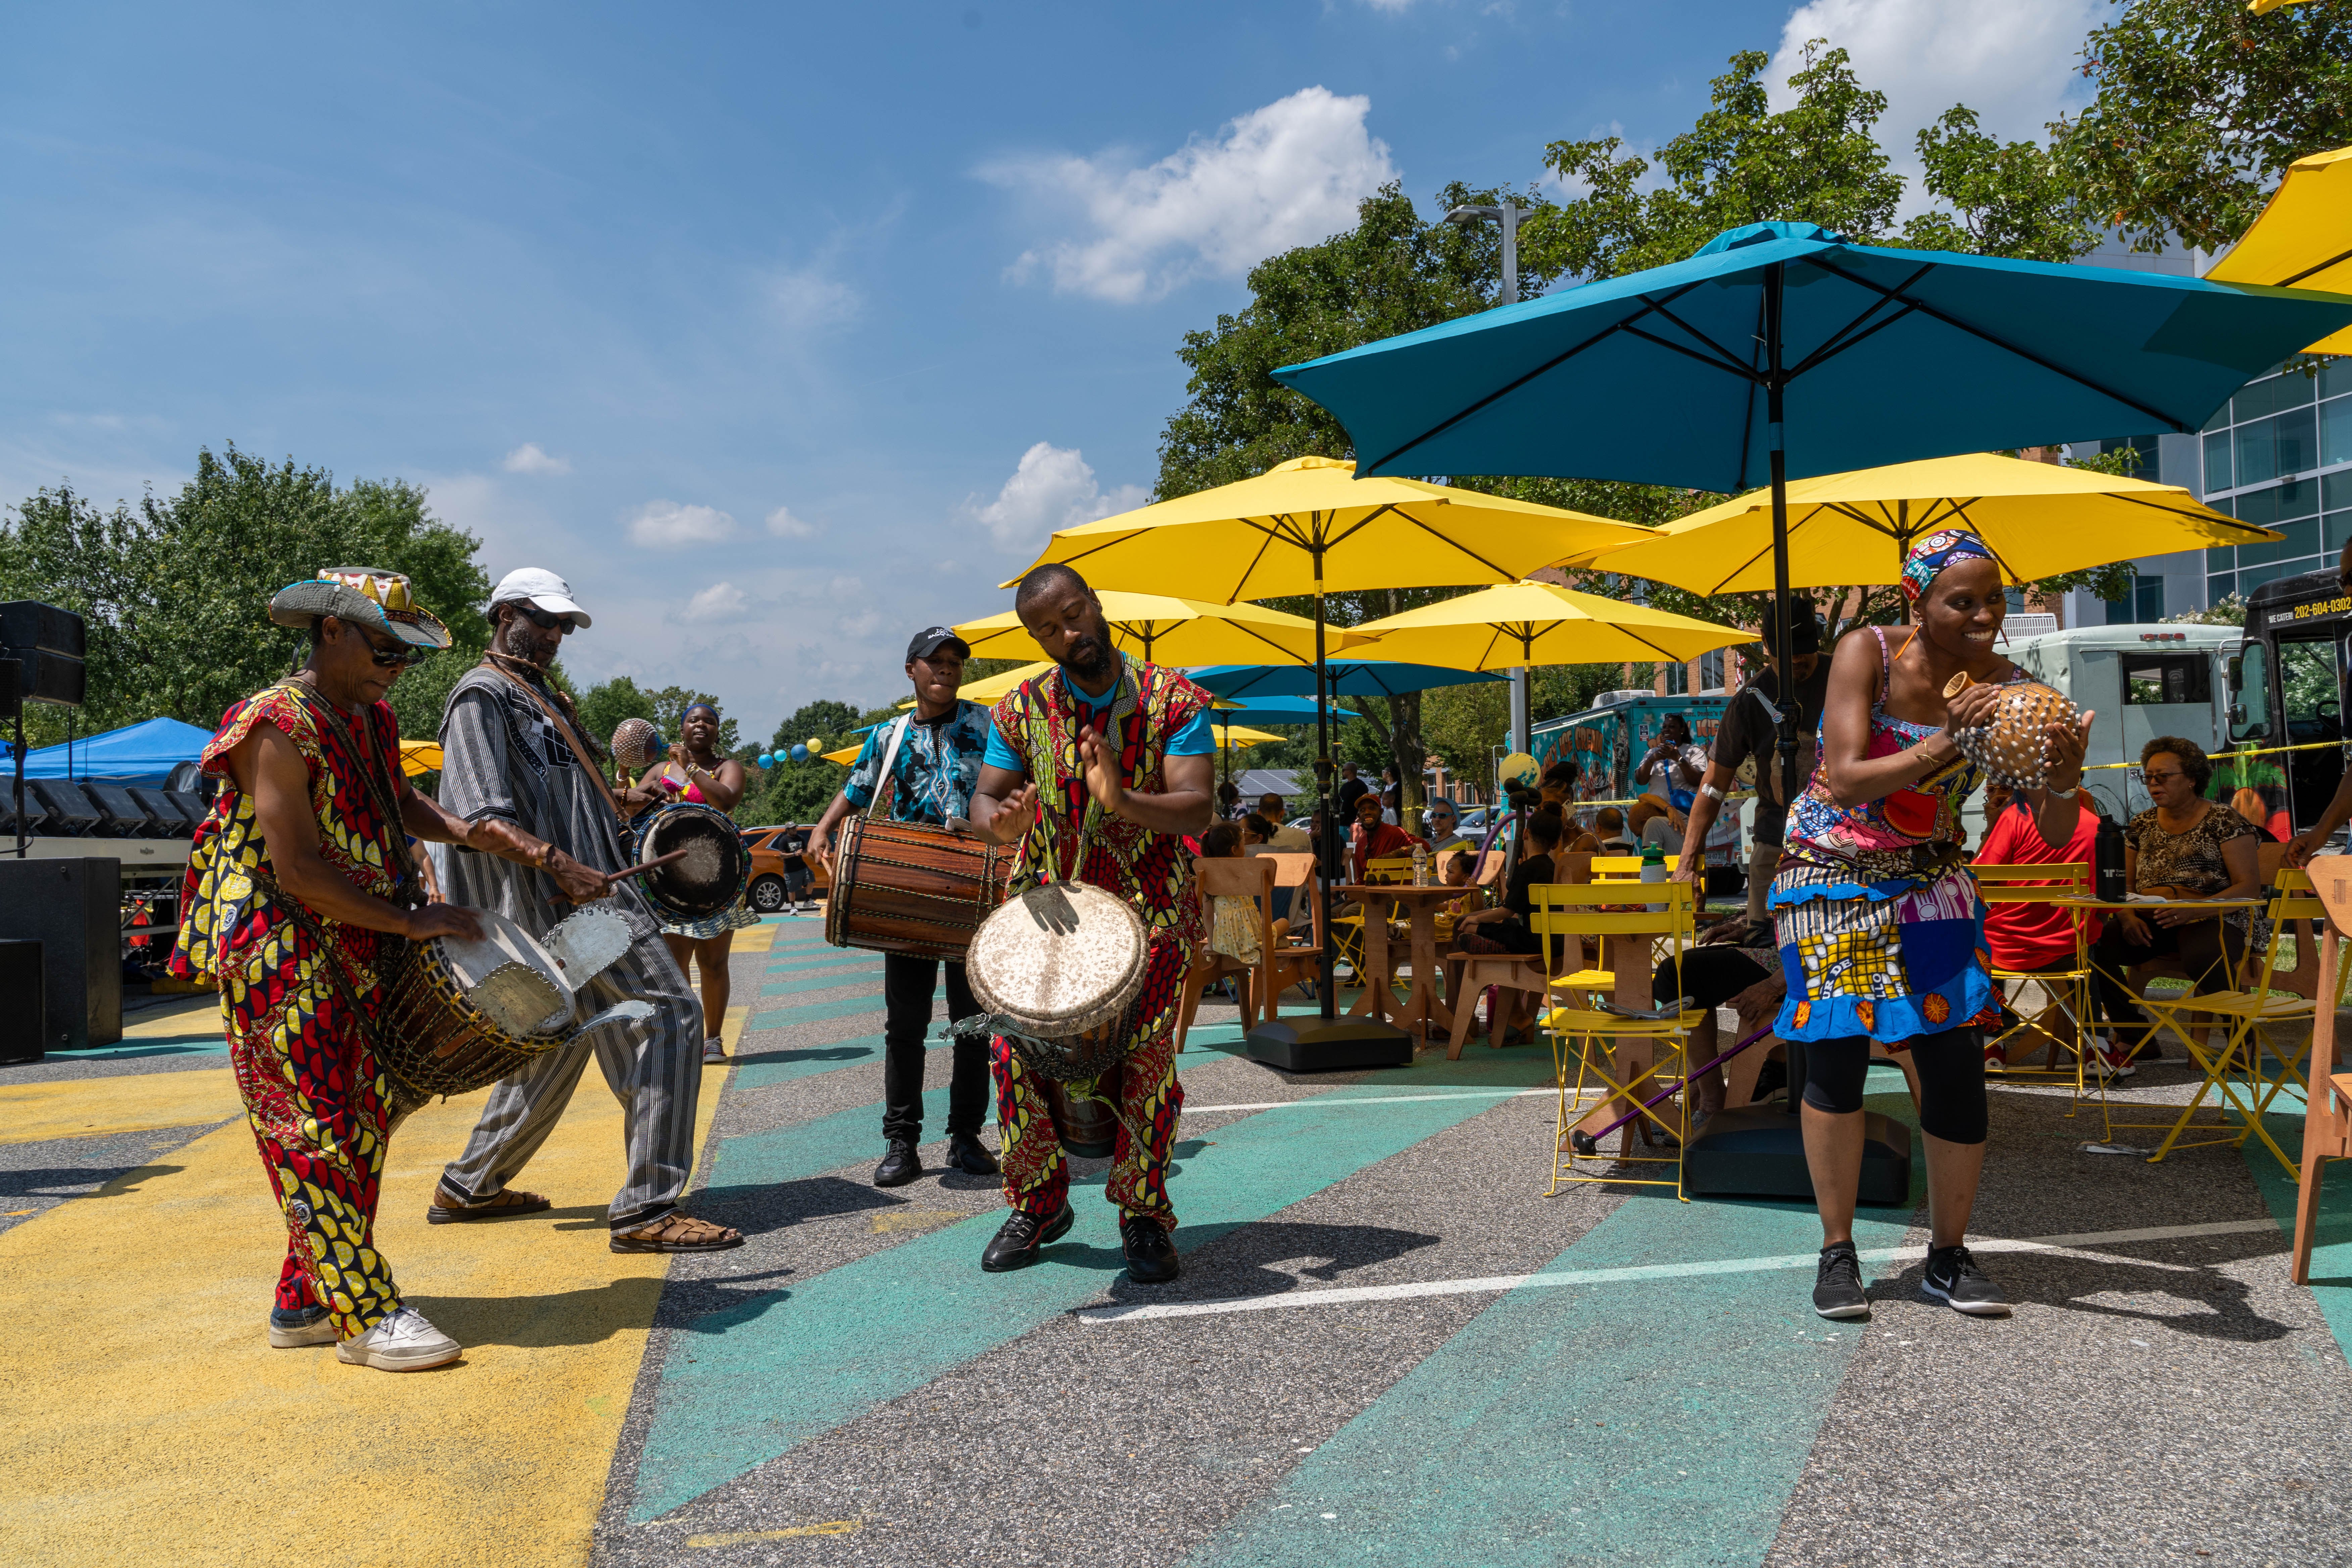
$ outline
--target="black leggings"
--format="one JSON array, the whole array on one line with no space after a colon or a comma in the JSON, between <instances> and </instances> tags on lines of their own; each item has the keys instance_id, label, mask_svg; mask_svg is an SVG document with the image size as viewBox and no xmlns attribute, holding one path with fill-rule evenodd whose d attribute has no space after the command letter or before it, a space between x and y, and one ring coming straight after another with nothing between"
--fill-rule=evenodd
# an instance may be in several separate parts
<instances>
[{"instance_id":1,"label":"black leggings","mask_svg":"<svg viewBox=\"0 0 2352 1568\"><path fill-rule=\"evenodd\" d=\"M1907 1048L1918 1078L1920 1125L1925 1132L1948 1142L1979 1145L1987 1140L1989 1121L1984 1080L1982 1031L1962 1027L1911 1039ZM1804 1102L1817 1110L1836 1115L1864 1110L1864 1088L1872 1041L1866 1037L1849 1037L1801 1043L1805 1062Z\"/></svg>"}]
</instances>

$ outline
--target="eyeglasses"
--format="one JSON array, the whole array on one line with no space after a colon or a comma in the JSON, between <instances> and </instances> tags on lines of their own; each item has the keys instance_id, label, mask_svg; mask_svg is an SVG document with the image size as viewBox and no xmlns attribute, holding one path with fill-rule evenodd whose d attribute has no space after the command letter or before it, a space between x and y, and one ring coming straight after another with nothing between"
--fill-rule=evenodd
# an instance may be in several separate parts
<instances>
[{"instance_id":1,"label":"eyeglasses","mask_svg":"<svg viewBox=\"0 0 2352 1568\"><path fill-rule=\"evenodd\" d=\"M2136 769L2133 775L2143 784L2152 785L2183 778L2185 774L2179 772L2158 773L2143 769Z\"/></svg>"},{"instance_id":2,"label":"eyeglasses","mask_svg":"<svg viewBox=\"0 0 2352 1568\"><path fill-rule=\"evenodd\" d=\"M419 661L433 650L402 642L388 648L368 638L368 644L373 663L380 668L399 668Z\"/></svg>"},{"instance_id":3,"label":"eyeglasses","mask_svg":"<svg viewBox=\"0 0 2352 1568\"><path fill-rule=\"evenodd\" d=\"M516 610L540 629L550 630L560 628L568 635L578 628L573 617L550 613L531 604L518 601L513 604Z\"/></svg>"}]
</instances>

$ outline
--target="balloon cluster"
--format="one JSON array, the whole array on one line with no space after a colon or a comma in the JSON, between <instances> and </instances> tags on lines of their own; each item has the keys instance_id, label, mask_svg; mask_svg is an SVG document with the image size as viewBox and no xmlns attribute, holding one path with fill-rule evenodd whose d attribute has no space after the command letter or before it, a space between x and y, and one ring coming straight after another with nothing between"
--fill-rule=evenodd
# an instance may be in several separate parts
<instances>
[{"instance_id":1,"label":"balloon cluster","mask_svg":"<svg viewBox=\"0 0 2352 1568\"><path fill-rule=\"evenodd\" d=\"M802 763L823 755L825 742L819 736L810 736L806 742L793 744L788 751L762 752L755 759L759 767L767 770L785 762Z\"/></svg>"}]
</instances>

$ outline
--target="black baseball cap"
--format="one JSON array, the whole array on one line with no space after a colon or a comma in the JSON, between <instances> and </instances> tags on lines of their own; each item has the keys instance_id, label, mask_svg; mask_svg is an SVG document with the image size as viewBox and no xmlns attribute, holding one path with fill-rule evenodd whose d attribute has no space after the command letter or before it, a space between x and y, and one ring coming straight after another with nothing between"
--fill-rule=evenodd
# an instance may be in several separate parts
<instances>
[{"instance_id":1,"label":"black baseball cap","mask_svg":"<svg viewBox=\"0 0 2352 1568\"><path fill-rule=\"evenodd\" d=\"M968 644L949 626L932 626L917 634L908 645L907 658L910 662L918 658L927 658L942 647L952 646L961 658L968 659L972 656Z\"/></svg>"}]
</instances>

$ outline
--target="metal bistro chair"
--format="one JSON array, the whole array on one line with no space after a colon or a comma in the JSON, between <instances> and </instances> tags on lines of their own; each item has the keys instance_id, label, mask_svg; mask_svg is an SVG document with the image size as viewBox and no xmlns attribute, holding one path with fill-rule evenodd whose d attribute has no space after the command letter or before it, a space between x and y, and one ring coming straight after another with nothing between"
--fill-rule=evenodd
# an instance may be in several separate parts
<instances>
[{"instance_id":1,"label":"metal bistro chair","mask_svg":"<svg viewBox=\"0 0 2352 1568\"><path fill-rule=\"evenodd\" d=\"M2040 985L2048 1003L2039 1019L2029 1021L2019 1012L2019 1023L2002 1032L1991 1044L2002 1046L2021 1037L2046 1041L2042 1068L2005 1067L2001 1076L2015 1081L2072 1082L2068 1118L2076 1114L2089 1081L2096 1081L2104 1102L2105 1076L2088 1066L2091 1040L2095 1037L2092 969L2084 911L2070 910L2074 952L2063 968L2053 971L2020 971L1993 966L1990 973L2008 1001L2010 985L2031 982ZM2042 864L1979 864L1969 866L1981 900L1988 906L2043 904L2058 897L2091 898L2093 891L2092 868L2085 862ZM2053 1012L2063 1016L2071 1027L2067 1038L2052 1032L2048 1026ZM2072 1060L2062 1068L2058 1059L2063 1050Z\"/></svg>"},{"instance_id":2,"label":"metal bistro chair","mask_svg":"<svg viewBox=\"0 0 2352 1568\"><path fill-rule=\"evenodd\" d=\"M2317 1005L2314 999L2272 989L2281 949L2291 921L2324 920L2326 911L2305 872L2281 867L2265 913L2272 925L2262 964L2251 987L2143 1003L2162 1025L2171 1026L2204 1073L2204 1081L2148 1161L2156 1163L2174 1149L2224 1143L2242 1148L2249 1135L2259 1138L2293 1178L2300 1172L2263 1125L2263 1116L2290 1079L2309 1092L2301 1064L2304 1053L2273 1037L2265 1026L2315 1022ZM2191 1128L2190 1120L2211 1091L2222 1123ZM2218 1022L2225 1031L2220 1049L2213 1049L2202 1026ZM2274 1078L2264 1071L2265 1048L2279 1066ZM2184 1132L2219 1133L2182 1142ZM2233 1131L2227 1124L2231 1111L2242 1122Z\"/></svg>"},{"instance_id":3,"label":"metal bistro chair","mask_svg":"<svg viewBox=\"0 0 2352 1568\"><path fill-rule=\"evenodd\" d=\"M1553 1040L1558 1103L1549 1196L1567 1184L1598 1183L1671 1186L1683 1198L1683 1110L1665 1102L1687 1096L1687 1034L1708 1016L1705 1009L1675 1012L1662 1017L1630 1017L1598 1005L1615 984L1612 972L1584 971L1552 981L1551 990L1572 999L1544 1016ZM1544 936L1642 938L1664 941L1676 962L1694 943L1696 903L1691 885L1673 882L1641 885L1643 903L1661 907L1624 909L1625 882L1540 885L1531 890L1532 928ZM1605 1105L1622 1102L1631 1112L1615 1158L1580 1151L1573 1141L1589 1083ZM1636 1154L1636 1133L1652 1123L1671 1142L1670 1153ZM1599 1167L1630 1164L1671 1166L1671 1174L1644 1177L1612 1173ZM1618 1063L1619 1039L1650 1041L1650 1048ZM1570 1054L1577 1068L1572 1090L1568 1079Z\"/></svg>"}]
</instances>

